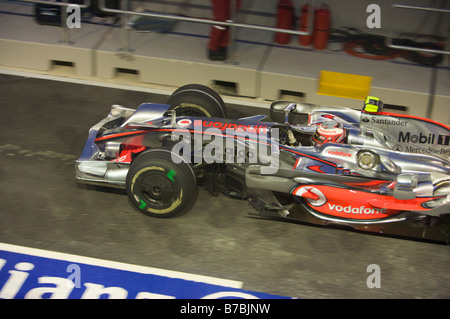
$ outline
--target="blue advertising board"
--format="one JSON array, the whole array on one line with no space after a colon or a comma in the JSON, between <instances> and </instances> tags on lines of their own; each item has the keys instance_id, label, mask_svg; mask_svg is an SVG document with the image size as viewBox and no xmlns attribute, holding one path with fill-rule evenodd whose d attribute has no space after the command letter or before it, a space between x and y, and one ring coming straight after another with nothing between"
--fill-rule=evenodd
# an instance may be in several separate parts
<instances>
[{"instance_id":1,"label":"blue advertising board","mask_svg":"<svg viewBox=\"0 0 450 319\"><path fill-rule=\"evenodd\" d=\"M250 291L242 289L242 282L166 270L61 253L0 243L0 299L223 299L227 298L238 299L280 299L285 297Z\"/></svg>"}]
</instances>

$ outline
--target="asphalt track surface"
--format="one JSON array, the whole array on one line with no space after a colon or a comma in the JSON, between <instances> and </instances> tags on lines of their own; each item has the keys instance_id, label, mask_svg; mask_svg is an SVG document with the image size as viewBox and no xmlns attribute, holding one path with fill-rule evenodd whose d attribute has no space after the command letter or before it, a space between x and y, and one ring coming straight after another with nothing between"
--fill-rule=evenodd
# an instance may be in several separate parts
<instances>
[{"instance_id":1,"label":"asphalt track surface","mask_svg":"<svg viewBox=\"0 0 450 319\"><path fill-rule=\"evenodd\" d=\"M243 289L296 298L450 298L450 247L438 244L368 234L347 230L251 218L244 215L252 209L247 203L222 196L215 197L201 189L197 203L189 213L173 219L157 219L146 216L133 209L123 193L81 189L77 187L74 177L74 162L82 151L89 128L107 114L113 103L135 108L142 102L167 102L167 96L69 83L4 75L0 75L1 114L0 119L0 242L102 259L232 280L243 281ZM366 282L371 273L366 270L374 263L380 267L381 288L368 288ZM265 111L237 105L228 105L231 115L235 118Z\"/></svg>"}]
</instances>

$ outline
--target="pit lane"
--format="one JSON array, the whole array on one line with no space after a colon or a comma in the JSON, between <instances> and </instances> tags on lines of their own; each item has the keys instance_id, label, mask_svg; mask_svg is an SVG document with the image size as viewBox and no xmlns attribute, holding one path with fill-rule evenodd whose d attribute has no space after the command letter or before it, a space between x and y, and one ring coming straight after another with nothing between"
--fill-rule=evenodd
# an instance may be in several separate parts
<instances>
[{"instance_id":1,"label":"pit lane","mask_svg":"<svg viewBox=\"0 0 450 319\"><path fill-rule=\"evenodd\" d=\"M277 295L301 298L450 298L450 251L448 246L418 241L366 234L345 230L250 218L245 218L245 212L253 210L246 202L234 200L223 196L215 197L200 189L198 201L190 213L171 219L154 219L139 213L129 205L126 195L118 191L98 191L77 188L74 177L74 163L82 150L90 127L107 114L113 103L135 108L142 102L164 103L168 96L109 88L6 75L0 75L1 112L0 123L0 179L1 207L0 242L10 244L168 270L243 282L243 289ZM234 118L263 112L264 110L228 103L229 114ZM366 282L371 273L367 271L369 265L378 264L381 271L381 288L368 288Z\"/></svg>"}]
</instances>

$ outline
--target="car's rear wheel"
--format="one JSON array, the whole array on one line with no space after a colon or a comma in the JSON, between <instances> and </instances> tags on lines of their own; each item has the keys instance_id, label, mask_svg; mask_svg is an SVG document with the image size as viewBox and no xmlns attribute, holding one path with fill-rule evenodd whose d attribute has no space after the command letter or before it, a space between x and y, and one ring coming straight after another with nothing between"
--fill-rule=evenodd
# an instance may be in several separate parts
<instances>
[{"instance_id":1,"label":"car's rear wheel","mask_svg":"<svg viewBox=\"0 0 450 319\"><path fill-rule=\"evenodd\" d=\"M178 116L210 117L225 118L227 114L225 104L219 94L212 89L206 86L198 84L190 84L178 88L171 96L168 101L168 105L172 106L168 109L175 110Z\"/></svg>"},{"instance_id":2,"label":"car's rear wheel","mask_svg":"<svg viewBox=\"0 0 450 319\"><path fill-rule=\"evenodd\" d=\"M191 209L195 202L196 194L196 181L195 174L190 164L183 162L174 162L172 153L168 150L162 149L155 149L146 152L138 156L132 163L128 172L126 180L126 188L129 199L137 209L146 214L155 217L168 218L186 212Z\"/></svg>"}]
</instances>

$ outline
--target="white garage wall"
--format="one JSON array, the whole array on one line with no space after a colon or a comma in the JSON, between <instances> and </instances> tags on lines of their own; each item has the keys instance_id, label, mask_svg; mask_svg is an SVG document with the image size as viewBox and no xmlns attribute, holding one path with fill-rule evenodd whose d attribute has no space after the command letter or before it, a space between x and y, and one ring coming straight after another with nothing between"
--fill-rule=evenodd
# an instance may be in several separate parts
<instances>
[{"instance_id":1,"label":"white garage wall","mask_svg":"<svg viewBox=\"0 0 450 319\"><path fill-rule=\"evenodd\" d=\"M386 35L390 26L392 4L402 4L415 6L450 9L450 1L446 0L324 0L316 3L325 2L330 8L333 28L352 27L368 32ZM448 36L450 19L448 15L430 12L421 12L414 10L396 9L393 18L393 29L398 32L407 32ZM139 7L149 10L197 17L212 18L211 0L139 0L135 0L131 2L133 10ZM239 16L239 22L275 26L278 0L241 0L242 7ZM366 12L369 4L379 4L381 11L381 29L369 29L366 25L366 20L370 13ZM307 0L291 0L294 6L298 18L302 6L308 2Z\"/></svg>"}]
</instances>

